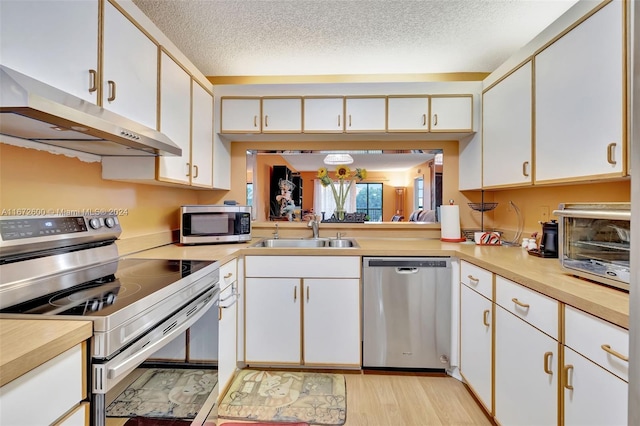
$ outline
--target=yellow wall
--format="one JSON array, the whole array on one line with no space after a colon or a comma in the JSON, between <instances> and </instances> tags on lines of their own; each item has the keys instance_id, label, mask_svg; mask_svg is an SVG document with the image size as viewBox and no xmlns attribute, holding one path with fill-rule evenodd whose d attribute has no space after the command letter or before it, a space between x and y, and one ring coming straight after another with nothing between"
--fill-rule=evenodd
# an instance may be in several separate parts
<instances>
[{"instance_id":1,"label":"yellow wall","mask_svg":"<svg viewBox=\"0 0 640 426\"><path fill-rule=\"evenodd\" d=\"M127 212L120 216L123 232L121 238L150 234L179 228L179 206L185 204L198 204L198 196L195 190L108 181L101 178L101 164L84 162L78 159L36 150L17 147L0 143L0 208L5 210L16 209L120 209Z\"/></svg>"}]
</instances>

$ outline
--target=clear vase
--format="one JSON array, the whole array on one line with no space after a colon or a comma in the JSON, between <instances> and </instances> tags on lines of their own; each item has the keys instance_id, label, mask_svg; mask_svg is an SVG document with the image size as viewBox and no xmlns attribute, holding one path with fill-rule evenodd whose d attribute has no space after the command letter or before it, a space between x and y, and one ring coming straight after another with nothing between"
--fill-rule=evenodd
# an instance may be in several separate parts
<instances>
[{"instance_id":1,"label":"clear vase","mask_svg":"<svg viewBox=\"0 0 640 426\"><path fill-rule=\"evenodd\" d=\"M336 208L335 212L334 210L334 215L337 220L342 221L345 219L345 215L346 211L342 208Z\"/></svg>"}]
</instances>

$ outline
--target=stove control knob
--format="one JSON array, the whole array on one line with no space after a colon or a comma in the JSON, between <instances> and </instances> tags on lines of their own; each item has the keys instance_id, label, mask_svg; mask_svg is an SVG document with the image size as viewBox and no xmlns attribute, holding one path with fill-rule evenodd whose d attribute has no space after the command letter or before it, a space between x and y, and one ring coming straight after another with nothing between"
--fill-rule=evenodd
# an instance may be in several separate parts
<instances>
[{"instance_id":1,"label":"stove control knob","mask_svg":"<svg viewBox=\"0 0 640 426\"><path fill-rule=\"evenodd\" d=\"M104 220L105 226L108 228L113 228L116 224L115 219L112 217L106 217Z\"/></svg>"},{"instance_id":2,"label":"stove control knob","mask_svg":"<svg viewBox=\"0 0 640 426\"><path fill-rule=\"evenodd\" d=\"M97 218L93 218L89 220L89 226L93 229L99 229L101 226L100 220Z\"/></svg>"}]
</instances>

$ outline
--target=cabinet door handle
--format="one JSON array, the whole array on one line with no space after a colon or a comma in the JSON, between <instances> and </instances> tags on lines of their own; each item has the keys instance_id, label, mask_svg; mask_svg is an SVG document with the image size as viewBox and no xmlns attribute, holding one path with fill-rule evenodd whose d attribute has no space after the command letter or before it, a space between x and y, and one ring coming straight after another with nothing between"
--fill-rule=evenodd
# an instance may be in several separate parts
<instances>
[{"instance_id":1,"label":"cabinet door handle","mask_svg":"<svg viewBox=\"0 0 640 426\"><path fill-rule=\"evenodd\" d=\"M520 301L516 298L512 298L512 301L517 305L523 308L527 308L527 309L531 306L528 304L524 303Z\"/></svg>"},{"instance_id":2,"label":"cabinet door handle","mask_svg":"<svg viewBox=\"0 0 640 426\"><path fill-rule=\"evenodd\" d=\"M197 178L198 176L198 170L199 170L197 165L194 164L193 166L194 170L194 174L193 178Z\"/></svg>"},{"instance_id":3,"label":"cabinet door handle","mask_svg":"<svg viewBox=\"0 0 640 426\"><path fill-rule=\"evenodd\" d=\"M190 176L191 165L188 161L186 164L186 169L187 171L185 176L188 177Z\"/></svg>"},{"instance_id":4,"label":"cabinet door handle","mask_svg":"<svg viewBox=\"0 0 640 426\"><path fill-rule=\"evenodd\" d=\"M115 81L111 80L108 80L108 84L109 92L108 90L109 97L108 95L107 101L111 102L115 101L116 97L116 85Z\"/></svg>"},{"instance_id":5,"label":"cabinet door handle","mask_svg":"<svg viewBox=\"0 0 640 426\"><path fill-rule=\"evenodd\" d=\"M219 322L221 319L222 321L222 316L223 316L222 312L222 308L220 306L218 309L219 312L218 317Z\"/></svg>"},{"instance_id":6,"label":"cabinet door handle","mask_svg":"<svg viewBox=\"0 0 640 426\"><path fill-rule=\"evenodd\" d=\"M552 366L551 367L550 362L552 359L553 353L551 352L545 352L544 357L544 367L543 365L544 372L550 375L553 375Z\"/></svg>"},{"instance_id":7,"label":"cabinet door handle","mask_svg":"<svg viewBox=\"0 0 640 426\"><path fill-rule=\"evenodd\" d=\"M471 281L475 282L476 284L479 283L479 279L471 275L468 275L468 279Z\"/></svg>"},{"instance_id":8,"label":"cabinet door handle","mask_svg":"<svg viewBox=\"0 0 640 426\"><path fill-rule=\"evenodd\" d=\"M338 114L337 119L337 126L340 127L341 127L341 116L342 115Z\"/></svg>"},{"instance_id":9,"label":"cabinet door handle","mask_svg":"<svg viewBox=\"0 0 640 426\"><path fill-rule=\"evenodd\" d=\"M294 302L297 301L297 287L298 286L294 287Z\"/></svg>"},{"instance_id":10,"label":"cabinet door handle","mask_svg":"<svg viewBox=\"0 0 640 426\"><path fill-rule=\"evenodd\" d=\"M529 177L528 168L529 163L528 161L524 161L522 165L522 173L525 177Z\"/></svg>"},{"instance_id":11,"label":"cabinet door handle","mask_svg":"<svg viewBox=\"0 0 640 426\"><path fill-rule=\"evenodd\" d=\"M351 127L352 125L352 118L351 114L349 114L349 118L348 127Z\"/></svg>"},{"instance_id":12,"label":"cabinet door handle","mask_svg":"<svg viewBox=\"0 0 640 426\"><path fill-rule=\"evenodd\" d=\"M607 147L607 162L612 165L616 165L618 163L615 159L615 148L617 144L615 143L609 143Z\"/></svg>"},{"instance_id":13,"label":"cabinet door handle","mask_svg":"<svg viewBox=\"0 0 640 426\"><path fill-rule=\"evenodd\" d=\"M600 346L604 351L624 361L628 362L628 357L612 349L611 349L610 345L606 344L604 344Z\"/></svg>"},{"instance_id":14,"label":"cabinet door handle","mask_svg":"<svg viewBox=\"0 0 640 426\"><path fill-rule=\"evenodd\" d=\"M90 81L89 92L91 93L97 91L97 71L90 68L89 73Z\"/></svg>"},{"instance_id":15,"label":"cabinet door handle","mask_svg":"<svg viewBox=\"0 0 640 426\"><path fill-rule=\"evenodd\" d=\"M425 126L426 126L427 122L427 116L426 114L422 114L422 125Z\"/></svg>"},{"instance_id":16,"label":"cabinet door handle","mask_svg":"<svg viewBox=\"0 0 640 426\"><path fill-rule=\"evenodd\" d=\"M483 324L487 327L491 326L490 325L490 323L488 321L488 317L490 313L490 311L489 310L485 310L483 313Z\"/></svg>"},{"instance_id":17,"label":"cabinet door handle","mask_svg":"<svg viewBox=\"0 0 640 426\"><path fill-rule=\"evenodd\" d=\"M265 115L264 119L265 123L265 127L268 127L268 115Z\"/></svg>"},{"instance_id":18,"label":"cabinet door handle","mask_svg":"<svg viewBox=\"0 0 640 426\"><path fill-rule=\"evenodd\" d=\"M570 375L570 371L572 372L574 367L572 366L574 365L569 364L564 367L564 377L563 379L564 383L564 387L569 390L573 390L574 389L572 385L569 380Z\"/></svg>"},{"instance_id":19,"label":"cabinet door handle","mask_svg":"<svg viewBox=\"0 0 640 426\"><path fill-rule=\"evenodd\" d=\"M307 286L306 293L306 298L308 304L309 301L309 294L310 296L309 286Z\"/></svg>"},{"instance_id":20,"label":"cabinet door handle","mask_svg":"<svg viewBox=\"0 0 640 426\"><path fill-rule=\"evenodd\" d=\"M433 126L437 126L438 124L438 118L437 114L434 114L433 117Z\"/></svg>"},{"instance_id":21,"label":"cabinet door handle","mask_svg":"<svg viewBox=\"0 0 640 426\"><path fill-rule=\"evenodd\" d=\"M254 119L253 123L254 127L257 127L257 115L254 115Z\"/></svg>"}]
</instances>

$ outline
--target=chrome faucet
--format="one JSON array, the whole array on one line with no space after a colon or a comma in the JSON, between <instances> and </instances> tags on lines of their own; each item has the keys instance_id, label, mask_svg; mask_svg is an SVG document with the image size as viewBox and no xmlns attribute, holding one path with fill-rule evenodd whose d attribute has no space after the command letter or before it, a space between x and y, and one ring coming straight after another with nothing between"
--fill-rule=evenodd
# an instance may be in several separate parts
<instances>
[{"instance_id":1,"label":"chrome faucet","mask_svg":"<svg viewBox=\"0 0 640 426\"><path fill-rule=\"evenodd\" d=\"M279 234L278 225L276 222L275 227L275 231L273 233L273 238L275 239L279 239Z\"/></svg>"},{"instance_id":2,"label":"chrome faucet","mask_svg":"<svg viewBox=\"0 0 640 426\"><path fill-rule=\"evenodd\" d=\"M319 233L320 217L321 216L317 215L315 217L308 222L307 226L312 228L313 233L313 237L314 239L318 239L319 237Z\"/></svg>"}]
</instances>

